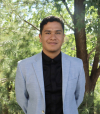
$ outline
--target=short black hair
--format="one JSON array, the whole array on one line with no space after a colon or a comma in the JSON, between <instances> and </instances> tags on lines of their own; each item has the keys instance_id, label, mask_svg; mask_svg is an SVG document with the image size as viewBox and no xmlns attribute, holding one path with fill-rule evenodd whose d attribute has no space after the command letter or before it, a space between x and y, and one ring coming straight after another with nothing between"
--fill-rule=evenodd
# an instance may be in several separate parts
<instances>
[{"instance_id":1,"label":"short black hair","mask_svg":"<svg viewBox=\"0 0 100 114\"><path fill-rule=\"evenodd\" d=\"M62 27L64 33L64 25L63 21L59 18L55 16L49 16L45 18L44 18L40 24L40 34L42 34L42 32L44 25L48 23L49 22L54 22L55 21L60 23Z\"/></svg>"}]
</instances>

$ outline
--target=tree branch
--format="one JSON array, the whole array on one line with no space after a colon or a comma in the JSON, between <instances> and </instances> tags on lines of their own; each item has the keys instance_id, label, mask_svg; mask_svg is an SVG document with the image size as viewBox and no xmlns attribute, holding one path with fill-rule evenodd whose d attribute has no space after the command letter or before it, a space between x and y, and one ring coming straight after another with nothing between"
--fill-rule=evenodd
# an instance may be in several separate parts
<instances>
[{"instance_id":1,"label":"tree branch","mask_svg":"<svg viewBox=\"0 0 100 114\"><path fill-rule=\"evenodd\" d=\"M99 68L98 67L97 72L95 77L97 80L100 75L100 65Z\"/></svg>"},{"instance_id":2,"label":"tree branch","mask_svg":"<svg viewBox=\"0 0 100 114\"><path fill-rule=\"evenodd\" d=\"M91 78L90 76L91 82L92 86L91 84L92 88L91 86L91 91L94 91L96 83L100 75L100 65L98 69L97 69L93 72Z\"/></svg>"},{"instance_id":3,"label":"tree branch","mask_svg":"<svg viewBox=\"0 0 100 114\"><path fill-rule=\"evenodd\" d=\"M98 46L97 46L93 48L91 52L87 55L87 60L89 60L90 56L95 50L97 47L100 47Z\"/></svg>"},{"instance_id":4,"label":"tree branch","mask_svg":"<svg viewBox=\"0 0 100 114\"><path fill-rule=\"evenodd\" d=\"M29 22L23 19L19 14L15 12L15 15L16 13L19 17L21 19L25 22L27 23L37 30L40 31L39 29ZM14 9L12 12L15 11Z\"/></svg>"},{"instance_id":5,"label":"tree branch","mask_svg":"<svg viewBox=\"0 0 100 114\"><path fill-rule=\"evenodd\" d=\"M74 27L73 29L65 20L61 14L60 15L64 21L64 22L70 29L74 31Z\"/></svg>"},{"instance_id":6,"label":"tree branch","mask_svg":"<svg viewBox=\"0 0 100 114\"><path fill-rule=\"evenodd\" d=\"M29 22L25 20L23 21L27 23L37 30L40 31L39 29Z\"/></svg>"},{"instance_id":7,"label":"tree branch","mask_svg":"<svg viewBox=\"0 0 100 114\"><path fill-rule=\"evenodd\" d=\"M91 73L91 77L94 81L95 78L95 75L98 75L97 71L100 71L98 69L98 65L100 58L99 59L100 51L100 45L99 36L97 39L97 44L98 44L96 48L96 52L95 53L93 65ZM100 68L99 67L99 69L100 69Z\"/></svg>"},{"instance_id":8,"label":"tree branch","mask_svg":"<svg viewBox=\"0 0 100 114\"><path fill-rule=\"evenodd\" d=\"M99 18L98 18L98 36L97 36L97 45L98 47L96 48L95 57L94 57L93 67L92 67L92 71L91 71L91 78L94 80L95 78L98 78L99 75L100 75L100 65L98 69L98 64L100 59L100 34L99 31L100 31L100 25L99 24L100 24L99 20L100 21L100 11L98 10L98 16ZM97 70L97 71L96 70ZM96 71L96 72L95 71ZM95 73L95 74L94 74ZM96 76L95 76L96 75Z\"/></svg>"},{"instance_id":9,"label":"tree branch","mask_svg":"<svg viewBox=\"0 0 100 114\"><path fill-rule=\"evenodd\" d=\"M64 1L66 0L62 0L62 1L64 4L66 8L72 19L72 20L74 24L74 17L72 13L70 11L66 2Z\"/></svg>"},{"instance_id":10,"label":"tree branch","mask_svg":"<svg viewBox=\"0 0 100 114\"><path fill-rule=\"evenodd\" d=\"M98 69L97 68L97 73L99 73L100 73L100 65ZM99 74L99 75L100 75L100 74Z\"/></svg>"},{"instance_id":11,"label":"tree branch","mask_svg":"<svg viewBox=\"0 0 100 114\"><path fill-rule=\"evenodd\" d=\"M37 30L40 31L39 29L29 22L21 18L22 17L17 14L19 17L21 19L25 22L27 23Z\"/></svg>"}]
</instances>

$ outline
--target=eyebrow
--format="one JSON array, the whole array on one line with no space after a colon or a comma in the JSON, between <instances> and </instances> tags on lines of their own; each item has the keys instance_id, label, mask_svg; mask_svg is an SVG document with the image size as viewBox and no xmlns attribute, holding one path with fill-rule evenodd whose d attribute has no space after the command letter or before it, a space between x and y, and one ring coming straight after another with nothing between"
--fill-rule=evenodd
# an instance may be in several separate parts
<instances>
[{"instance_id":1,"label":"eyebrow","mask_svg":"<svg viewBox=\"0 0 100 114\"><path fill-rule=\"evenodd\" d=\"M43 32L51 32L51 30L46 30ZM62 30L56 30L56 32L62 32Z\"/></svg>"}]
</instances>

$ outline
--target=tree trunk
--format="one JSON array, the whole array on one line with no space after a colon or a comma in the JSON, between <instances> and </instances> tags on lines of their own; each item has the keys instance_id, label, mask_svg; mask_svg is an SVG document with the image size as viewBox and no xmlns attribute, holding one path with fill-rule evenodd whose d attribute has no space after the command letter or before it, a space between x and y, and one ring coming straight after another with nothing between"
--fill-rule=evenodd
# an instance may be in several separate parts
<instances>
[{"instance_id":1,"label":"tree trunk","mask_svg":"<svg viewBox=\"0 0 100 114\"><path fill-rule=\"evenodd\" d=\"M94 91L97 80L100 74L100 65L98 69L98 63L100 60L100 11L98 8L98 31L97 35L98 33L97 38L97 44L98 48L97 46L94 59L93 66L91 74L91 91Z\"/></svg>"},{"instance_id":2,"label":"tree trunk","mask_svg":"<svg viewBox=\"0 0 100 114\"><path fill-rule=\"evenodd\" d=\"M99 34L100 30L100 11L98 10L99 21L98 22L98 30L97 45L95 56L94 59L93 67L91 72L91 76L89 76L89 62L87 58L87 51L86 40L85 25L85 8L84 1L86 0L74 0L74 19L75 31L74 35L75 34L76 47L77 51L76 50L77 54L77 57L82 59L83 61L85 73L86 79L86 92L88 92L90 97L88 98L92 97L91 102L91 107L89 111L89 114L94 114L94 93L93 96L90 95L92 91L93 94L95 88L96 82L99 76L100 72L100 67L98 68L99 57L100 53L100 46L97 46L100 45L100 32ZM85 105L84 103L83 106Z\"/></svg>"},{"instance_id":3,"label":"tree trunk","mask_svg":"<svg viewBox=\"0 0 100 114\"><path fill-rule=\"evenodd\" d=\"M74 19L75 31L74 35L75 34L76 47L77 51L76 50L77 54L77 57L82 59L83 61L85 73L86 79L86 92L89 92L90 88L90 82L89 73L89 69L87 57L87 51L86 40L85 25L85 5L83 4L85 0L74 0Z\"/></svg>"}]
</instances>

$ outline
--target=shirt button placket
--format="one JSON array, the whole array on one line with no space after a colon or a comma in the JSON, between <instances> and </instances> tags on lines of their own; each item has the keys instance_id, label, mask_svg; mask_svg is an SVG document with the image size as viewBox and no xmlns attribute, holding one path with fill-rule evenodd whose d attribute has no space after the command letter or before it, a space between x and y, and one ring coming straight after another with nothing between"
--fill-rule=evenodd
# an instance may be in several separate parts
<instances>
[{"instance_id":1,"label":"shirt button placket","mask_svg":"<svg viewBox=\"0 0 100 114\"><path fill-rule=\"evenodd\" d=\"M54 61L53 59L51 62L51 78L52 92L54 92L55 93L56 89L55 74L56 76L55 69L56 71ZM55 113L55 107L56 109L55 104L55 94L53 94L52 93L51 99L52 105L51 109L51 113Z\"/></svg>"}]
</instances>

